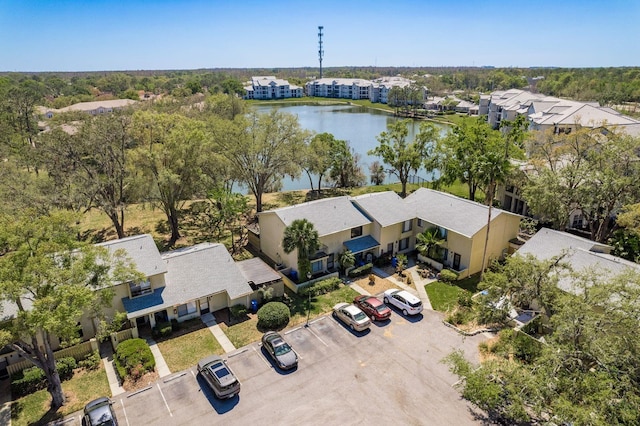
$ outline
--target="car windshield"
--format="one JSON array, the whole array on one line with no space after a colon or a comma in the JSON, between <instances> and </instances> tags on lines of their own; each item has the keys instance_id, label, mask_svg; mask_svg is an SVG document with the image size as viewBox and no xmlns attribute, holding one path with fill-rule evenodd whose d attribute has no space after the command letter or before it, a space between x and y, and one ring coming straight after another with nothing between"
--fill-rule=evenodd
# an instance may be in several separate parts
<instances>
[{"instance_id":1,"label":"car windshield","mask_svg":"<svg viewBox=\"0 0 640 426\"><path fill-rule=\"evenodd\" d=\"M283 355L290 352L292 350L290 346L286 343L284 343L280 345L275 347L274 350L276 355Z\"/></svg>"},{"instance_id":2,"label":"car windshield","mask_svg":"<svg viewBox=\"0 0 640 426\"><path fill-rule=\"evenodd\" d=\"M357 321L361 321L367 318L365 314L362 312L360 312L355 314L354 319Z\"/></svg>"}]
</instances>

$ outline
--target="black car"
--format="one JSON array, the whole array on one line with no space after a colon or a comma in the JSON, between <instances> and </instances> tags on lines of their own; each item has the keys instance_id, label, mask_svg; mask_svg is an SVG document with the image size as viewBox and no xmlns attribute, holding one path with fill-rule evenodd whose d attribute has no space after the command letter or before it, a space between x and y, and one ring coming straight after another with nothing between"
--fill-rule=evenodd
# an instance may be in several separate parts
<instances>
[{"instance_id":1,"label":"black car","mask_svg":"<svg viewBox=\"0 0 640 426\"><path fill-rule=\"evenodd\" d=\"M112 407L113 402L107 397L102 397L92 401L85 405L84 410L84 416L82 422L83 426L117 426L118 424L115 414Z\"/></svg>"},{"instance_id":2,"label":"black car","mask_svg":"<svg viewBox=\"0 0 640 426\"><path fill-rule=\"evenodd\" d=\"M294 350L290 346L282 337L280 334L274 331L269 331L263 335L262 340L263 347L281 369L286 370L296 368L298 364L298 357Z\"/></svg>"}]
</instances>

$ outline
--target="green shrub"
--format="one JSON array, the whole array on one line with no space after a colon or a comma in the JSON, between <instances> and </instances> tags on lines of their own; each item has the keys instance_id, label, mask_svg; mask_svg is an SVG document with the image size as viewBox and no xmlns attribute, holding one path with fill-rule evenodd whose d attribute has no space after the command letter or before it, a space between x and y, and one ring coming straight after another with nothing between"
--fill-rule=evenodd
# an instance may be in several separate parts
<instances>
[{"instance_id":1,"label":"green shrub","mask_svg":"<svg viewBox=\"0 0 640 426\"><path fill-rule=\"evenodd\" d=\"M298 293L301 297L307 297L310 293L313 297L328 293L338 289L341 283L340 279L336 277L332 277L315 283L300 290Z\"/></svg>"},{"instance_id":2,"label":"green shrub","mask_svg":"<svg viewBox=\"0 0 640 426\"><path fill-rule=\"evenodd\" d=\"M274 296L274 288L271 286L267 287L261 287L258 291L261 297L262 303L267 303L273 300Z\"/></svg>"},{"instance_id":3,"label":"green shrub","mask_svg":"<svg viewBox=\"0 0 640 426\"><path fill-rule=\"evenodd\" d=\"M467 292L462 292L458 297L457 302L459 306L464 308L468 308L472 307L473 303L473 302L471 294Z\"/></svg>"},{"instance_id":4,"label":"green shrub","mask_svg":"<svg viewBox=\"0 0 640 426\"><path fill-rule=\"evenodd\" d=\"M247 317L248 311L247 307L241 304L236 304L230 308L231 319L236 320L238 320L243 319Z\"/></svg>"},{"instance_id":5,"label":"green shrub","mask_svg":"<svg viewBox=\"0 0 640 426\"><path fill-rule=\"evenodd\" d=\"M288 324L290 317L290 310L283 302L269 302L261 307L257 312L258 320L258 327L262 329L280 329Z\"/></svg>"},{"instance_id":6,"label":"green shrub","mask_svg":"<svg viewBox=\"0 0 640 426\"><path fill-rule=\"evenodd\" d=\"M459 325L464 323L465 321L465 316L463 311L459 310L455 310L455 311L451 313L447 316L446 321L447 322L454 325Z\"/></svg>"},{"instance_id":7,"label":"green shrub","mask_svg":"<svg viewBox=\"0 0 640 426\"><path fill-rule=\"evenodd\" d=\"M164 337L168 336L172 333L173 329L173 324L169 321L164 321L166 322L161 322L157 323L155 327L152 330L152 336L155 338Z\"/></svg>"},{"instance_id":8,"label":"green shrub","mask_svg":"<svg viewBox=\"0 0 640 426\"><path fill-rule=\"evenodd\" d=\"M118 345L114 358L114 364L119 375L123 379L129 376L135 379L147 372L155 370L155 360L151 351L145 340L138 338L136 339L130 339L123 342Z\"/></svg>"},{"instance_id":9,"label":"green shrub","mask_svg":"<svg viewBox=\"0 0 640 426\"><path fill-rule=\"evenodd\" d=\"M349 271L348 276L352 278L357 277L362 275L366 275L370 273L373 267L373 263L369 263Z\"/></svg>"},{"instance_id":10,"label":"green shrub","mask_svg":"<svg viewBox=\"0 0 640 426\"><path fill-rule=\"evenodd\" d=\"M101 362L101 358L98 350L95 350L84 358L84 359L78 362L78 366L86 370L95 370L99 368Z\"/></svg>"},{"instance_id":11,"label":"green shrub","mask_svg":"<svg viewBox=\"0 0 640 426\"><path fill-rule=\"evenodd\" d=\"M444 269L439 273L439 277L440 281L446 282L449 283L457 280L458 279L458 275L456 272L449 269Z\"/></svg>"},{"instance_id":12,"label":"green shrub","mask_svg":"<svg viewBox=\"0 0 640 426\"><path fill-rule=\"evenodd\" d=\"M11 386L11 390L13 398L18 398L30 394L47 387L47 381L43 370L34 366L12 376ZM61 381L70 379L73 375L73 369L77 367L77 361L72 357L66 357L55 361Z\"/></svg>"}]
</instances>

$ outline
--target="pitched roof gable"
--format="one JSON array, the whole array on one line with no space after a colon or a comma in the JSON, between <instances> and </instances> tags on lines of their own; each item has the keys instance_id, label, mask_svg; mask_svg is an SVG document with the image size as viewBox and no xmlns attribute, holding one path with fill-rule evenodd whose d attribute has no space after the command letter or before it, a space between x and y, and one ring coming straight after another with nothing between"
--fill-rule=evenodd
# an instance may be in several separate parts
<instances>
[{"instance_id":1,"label":"pitched roof gable","mask_svg":"<svg viewBox=\"0 0 640 426\"><path fill-rule=\"evenodd\" d=\"M312 223L320 236L330 235L338 232L369 224L372 222L352 204L348 196L341 196L313 201L264 212L261 214L271 213L276 214L285 226L289 226L294 220L301 219L306 219Z\"/></svg>"},{"instance_id":2,"label":"pitched roof gable","mask_svg":"<svg viewBox=\"0 0 640 426\"><path fill-rule=\"evenodd\" d=\"M488 206L446 193L424 188L420 188L404 199L405 204L410 208L414 216L438 226L470 238L485 227L487 223ZM519 216L497 208L492 208L491 221L503 214Z\"/></svg>"},{"instance_id":3,"label":"pitched roof gable","mask_svg":"<svg viewBox=\"0 0 640 426\"><path fill-rule=\"evenodd\" d=\"M363 212L384 227L407 221L416 217L403 201L403 199L393 191L386 191L384 192L371 193L358 196L352 198L352 202L356 204Z\"/></svg>"},{"instance_id":4,"label":"pitched roof gable","mask_svg":"<svg viewBox=\"0 0 640 426\"><path fill-rule=\"evenodd\" d=\"M112 253L123 248L129 258L134 262L136 269L142 273L147 277L167 272L167 268L151 235L143 234L105 242L96 245L107 248Z\"/></svg>"}]
</instances>

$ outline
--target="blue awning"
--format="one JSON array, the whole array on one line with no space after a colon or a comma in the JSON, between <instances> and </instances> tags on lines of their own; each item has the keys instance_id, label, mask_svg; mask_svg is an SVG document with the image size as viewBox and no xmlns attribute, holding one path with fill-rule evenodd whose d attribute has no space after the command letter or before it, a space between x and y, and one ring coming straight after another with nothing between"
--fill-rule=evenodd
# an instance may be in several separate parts
<instances>
[{"instance_id":1,"label":"blue awning","mask_svg":"<svg viewBox=\"0 0 640 426\"><path fill-rule=\"evenodd\" d=\"M156 289L150 294L133 298L126 297L122 298L122 301L125 309L128 314L129 320L135 316L141 316L135 314L148 314L160 310L164 307L166 309L162 295L166 287L162 287L157 289Z\"/></svg>"},{"instance_id":2,"label":"blue awning","mask_svg":"<svg viewBox=\"0 0 640 426\"><path fill-rule=\"evenodd\" d=\"M369 235L367 235L344 242L344 246L353 253L356 254L370 250L380 246L379 242Z\"/></svg>"}]
</instances>

